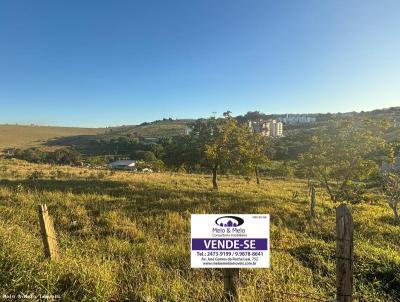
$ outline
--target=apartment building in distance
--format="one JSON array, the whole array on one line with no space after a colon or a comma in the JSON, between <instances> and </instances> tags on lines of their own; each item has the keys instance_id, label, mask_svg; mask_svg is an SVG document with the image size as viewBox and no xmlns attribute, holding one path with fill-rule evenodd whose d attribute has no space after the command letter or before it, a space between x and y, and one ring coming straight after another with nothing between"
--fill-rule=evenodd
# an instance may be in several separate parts
<instances>
[{"instance_id":1,"label":"apartment building in distance","mask_svg":"<svg viewBox=\"0 0 400 302\"><path fill-rule=\"evenodd\" d=\"M290 125L295 125L308 124L316 122L316 117L311 117L306 115L292 114L287 114L286 117L284 117L278 118L279 121L285 124Z\"/></svg>"},{"instance_id":2,"label":"apartment building in distance","mask_svg":"<svg viewBox=\"0 0 400 302\"><path fill-rule=\"evenodd\" d=\"M279 137L283 136L283 123L276 120L269 120L267 121L261 120L257 121L249 121L248 123L250 130L254 133L259 133L264 136L271 137Z\"/></svg>"},{"instance_id":3,"label":"apartment building in distance","mask_svg":"<svg viewBox=\"0 0 400 302\"><path fill-rule=\"evenodd\" d=\"M283 134L283 123L276 120L272 120L269 122L270 136L275 137L281 137Z\"/></svg>"}]
</instances>

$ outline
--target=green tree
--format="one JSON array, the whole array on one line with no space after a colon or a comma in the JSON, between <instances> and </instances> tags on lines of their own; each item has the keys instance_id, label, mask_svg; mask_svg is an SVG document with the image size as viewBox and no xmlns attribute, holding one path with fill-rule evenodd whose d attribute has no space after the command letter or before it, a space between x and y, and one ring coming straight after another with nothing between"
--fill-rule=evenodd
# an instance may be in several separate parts
<instances>
[{"instance_id":1,"label":"green tree","mask_svg":"<svg viewBox=\"0 0 400 302\"><path fill-rule=\"evenodd\" d=\"M157 159L153 152L149 151L139 150L135 152L134 160L135 159L142 160L146 162L151 162L157 160Z\"/></svg>"},{"instance_id":2,"label":"green tree","mask_svg":"<svg viewBox=\"0 0 400 302\"><path fill-rule=\"evenodd\" d=\"M28 148L30 149L19 150L21 149L16 150L14 154L14 157L20 159L28 161L28 162L41 163L45 161L46 153L36 148Z\"/></svg>"},{"instance_id":3,"label":"green tree","mask_svg":"<svg viewBox=\"0 0 400 302\"><path fill-rule=\"evenodd\" d=\"M62 148L64 149L59 149L54 152L50 153L47 153L46 161L48 162L60 164L65 164L69 165L76 164L81 160L81 154L76 150L72 148Z\"/></svg>"},{"instance_id":4,"label":"green tree","mask_svg":"<svg viewBox=\"0 0 400 302\"><path fill-rule=\"evenodd\" d=\"M268 163L268 159L266 155L268 151L269 141L267 137L264 137L260 134L249 131L248 125L244 124L238 128L238 148L239 154L241 158L240 166L244 173L248 174L254 171L256 179L257 184L260 184L260 178L259 167Z\"/></svg>"},{"instance_id":5,"label":"green tree","mask_svg":"<svg viewBox=\"0 0 400 302\"><path fill-rule=\"evenodd\" d=\"M394 171L390 172L384 173L383 178L383 190L388 200L388 204L391 209L393 210L394 218L396 222L396 223L400 224L399 210L398 210L400 202L400 173L398 172L392 172Z\"/></svg>"},{"instance_id":6,"label":"green tree","mask_svg":"<svg viewBox=\"0 0 400 302\"><path fill-rule=\"evenodd\" d=\"M317 179L327 191L332 201L347 200L355 200L360 198L362 194L362 182L375 171L378 170L378 155L382 154L386 147L386 143L383 137L383 134L388 125L384 122L380 122L367 120L342 120L340 121L332 121L328 126L318 129L312 139L311 145L308 152L301 156L301 165L306 171L308 177Z\"/></svg>"},{"instance_id":7,"label":"green tree","mask_svg":"<svg viewBox=\"0 0 400 302\"><path fill-rule=\"evenodd\" d=\"M240 159L237 151L238 147L237 125L237 121L231 117L230 112L226 112L223 119L210 119L202 129L203 131L199 132L199 139L200 143L204 143L204 149L205 159L211 167L212 173L212 180L213 188L217 190L218 188L217 175L219 169L227 169L237 165Z\"/></svg>"},{"instance_id":8,"label":"green tree","mask_svg":"<svg viewBox=\"0 0 400 302\"><path fill-rule=\"evenodd\" d=\"M259 184L259 178L258 167L267 161L265 154L267 144L267 140L258 134L252 133L245 122L240 126L236 119L232 117L229 111L224 113L224 118L218 118L200 119L191 125L192 130L190 136L176 140L164 146L167 154L171 154L170 150L174 150L175 156L167 156L166 163L174 162L185 166L185 168L193 168L204 167L212 172L212 184L214 189L218 189L218 174L228 172L246 174L256 172L256 177Z\"/></svg>"}]
</instances>

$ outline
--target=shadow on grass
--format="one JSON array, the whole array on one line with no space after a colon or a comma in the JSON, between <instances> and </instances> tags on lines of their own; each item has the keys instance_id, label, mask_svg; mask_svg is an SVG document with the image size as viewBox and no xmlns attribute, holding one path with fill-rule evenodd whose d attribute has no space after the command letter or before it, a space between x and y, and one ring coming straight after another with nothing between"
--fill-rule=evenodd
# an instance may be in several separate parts
<instances>
[{"instance_id":1,"label":"shadow on grass","mask_svg":"<svg viewBox=\"0 0 400 302\"><path fill-rule=\"evenodd\" d=\"M274 217L279 218L288 228L298 231L304 229L304 219L296 208L290 208L282 209L278 203L287 203L285 199L264 198L251 196L245 192L239 194L208 190L203 191L186 189L175 187L166 187L151 183L118 181L95 179L25 179L21 180L1 180L0 185L17 191L22 187L26 190L37 192L56 192L78 194L108 195L110 198L100 206L98 200L79 202L79 196L77 196L77 203L83 206L93 215L97 215L101 212L116 210L122 210L126 213L141 213L148 215L164 214L168 212L189 213L258 213L261 207ZM301 207L300 203L296 202L297 207Z\"/></svg>"},{"instance_id":2,"label":"shadow on grass","mask_svg":"<svg viewBox=\"0 0 400 302\"><path fill-rule=\"evenodd\" d=\"M375 286L379 288L379 290L385 292L388 296L393 297L394 301L400 301L400 265L399 265L392 261L377 261L375 262L368 262L364 264L361 262L356 265L355 268L358 280L362 280L366 284L376 284Z\"/></svg>"},{"instance_id":3,"label":"shadow on grass","mask_svg":"<svg viewBox=\"0 0 400 302\"><path fill-rule=\"evenodd\" d=\"M385 224L395 226L399 226L400 228L400 223L395 220L394 215L386 215L379 218L379 221Z\"/></svg>"},{"instance_id":4,"label":"shadow on grass","mask_svg":"<svg viewBox=\"0 0 400 302\"><path fill-rule=\"evenodd\" d=\"M86 147L91 142L97 139L99 137L96 135L75 135L73 136L61 137L48 140L45 144L45 145L50 146L71 146L73 145L78 146L76 145L82 146L82 145Z\"/></svg>"},{"instance_id":5,"label":"shadow on grass","mask_svg":"<svg viewBox=\"0 0 400 302\"><path fill-rule=\"evenodd\" d=\"M354 263L354 277L357 281L356 284L374 284L374 290L378 291L395 299L392 301L398 301L400 298L400 265L390 260L380 260L356 257ZM324 279L333 279L335 275L335 267L336 263L335 248L333 245L325 244L320 242L313 244L305 244L299 247L291 249L289 252L292 256L302 263L303 266L312 270L314 277L319 282L324 282ZM366 290L364 287L357 290L360 291Z\"/></svg>"},{"instance_id":6,"label":"shadow on grass","mask_svg":"<svg viewBox=\"0 0 400 302\"><path fill-rule=\"evenodd\" d=\"M128 216L163 216L169 212L186 213L257 213L260 208L268 209L274 224L274 219L280 219L283 227L299 232L304 230L306 222L301 211L303 203L307 207L307 201L278 198L272 199L250 196L244 192L239 194L233 193L209 191L205 187L204 191L187 188L166 187L151 183L116 181L96 179L76 179L56 180L44 179L32 180L26 179L24 180L1 180L0 185L17 191L22 186L26 190L41 192L56 192L78 194L107 195L111 197L105 202L95 199L82 202L77 195L77 205L83 206L92 218L105 212L117 210L122 211ZM322 242L314 244L307 244L289 250L289 253L306 267L315 272L315 276L323 281L331 280L334 276L334 245ZM400 266L393 262L379 263L375 265L363 264L355 264L356 279L365 280L364 284L372 283L378 280L381 285L378 290L396 298L400 298L399 287L400 289ZM60 213L65 216L68 209L62 207L62 200L53 201L57 206ZM69 284L76 281L67 277L61 283L68 288ZM284 203L290 202L290 207L284 207ZM90 235L97 233L90 229ZM100 234L99 238L102 239L106 235ZM166 259L167 264L172 260ZM88 222L89 228L93 225ZM169 233L169 228L164 231ZM157 233L163 231L157 229Z\"/></svg>"},{"instance_id":7,"label":"shadow on grass","mask_svg":"<svg viewBox=\"0 0 400 302\"><path fill-rule=\"evenodd\" d=\"M327 277L335 273L334 269L332 266L332 262L335 261L335 251L333 247L323 243L316 243L312 244L305 244L296 248L291 249L289 252L292 256L302 263L303 266L308 268L312 270L315 274L314 275L319 277Z\"/></svg>"}]
</instances>

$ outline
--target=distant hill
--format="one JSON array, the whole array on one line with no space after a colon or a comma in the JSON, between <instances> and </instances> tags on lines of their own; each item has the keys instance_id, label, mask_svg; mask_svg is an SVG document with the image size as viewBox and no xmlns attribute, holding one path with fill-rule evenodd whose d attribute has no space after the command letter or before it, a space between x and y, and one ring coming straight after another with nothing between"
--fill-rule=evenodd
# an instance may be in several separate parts
<instances>
[{"instance_id":1,"label":"distant hill","mask_svg":"<svg viewBox=\"0 0 400 302\"><path fill-rule=\"evenodd\" d=\"M115 127L109 127L104 129L103 133L95 135L79 135L63 137L56 139L47 142L47 145L54 146L54 145L77 146L83 146L94 140L106 140L117 139L120 137L132 136L133 137L156 138L177 136L183 134L185 129L193 120L188 119L176 120L171 120L168 119L145 123L138 125L126 125Z\"/></svg>"},{"instance_id":2,"label":"distant hill","mask_svg":"<svg viewBox=\"0 0 400 302\"><path fill-rule=\"evenodd\" d=\"M108 128L106 132L108 132L102 136L108 137L121 136L125 136L129 134L137 136L146 137L169 137L178 135L182 134L187 126L195 120L188 119L172 120L164 119L166 120L161 120L147 123L143 123L139 125L131 126L122 126L118 127Z\"/></svg>"},{"instance_id":3,"label":"distant hill","mask_svg":"<svg viewBox=\"0 0 400 302\"><path fill-rule=\"evenodd\" d=\"M150 122L139 125L127 125L115 127L101 128L56 127L50 126L22 125L0 125L0 149L13 148L22 148L44 146L59 146L84 145L93 140L103 139L108 140L129 135L143 137L170 137L182 134L188 124L194 121L189 119L175 120L171 120L167 119L158 121Z\"/></svg>"},{"instance_id":4,"label":"distant hill","mask_svg":"<svg viewBox=\"0 0 400 302\"><path fill-rule=\"evenodd\" d=\"M386 136L386 138L390 141L399 141L400 139L400 127L396 127L398 128L393 128L389 130Z\"/></svg>"},{"instance_id":5,"label":"distant hill","mask_svg":"<svg viewBox=\"0 0 400 302\"><path fill-rule=\"evenodd\" d=\"M0 125L0 149L13 148L22 148L38 146L42 145L52 139L59 139L64 137L77 136L91 136L101 134L105 132L105 128L89 128L67 127L42 126L30 125Z\"/></svg>"},{"instance_id":6,"label":"distant hill","mask_svg":"<svg viewBox=\"0 0 400 302\"><path fill-rule=\"evenodd\" d=\"M86 145L93 140L106 140L117 139L124 136L142 137L146 138L153 137L157 138L164 137L170 137L183 134L187 126L195 120L191 119L182 119L178 120L164 119L137 125L126 125L114 127L100 128L55 127L45 126L0 125L0 149L17 147L21 148L37 146L82 146ZM294 128L300 128L296 131L304 131L304 128L310 128L317 127L322 123L334 118L341 118L364 117L390 120L395 126L388 132L387 136L389 140L398 140L400 137L400 107L390 107L392 108L379 109L371 111L361 112L333 113L317 113L309 114L305 113L304 115L316 117L318 123ZM245 120L253 115L265 118L270 118L283 117L284 115L274 114L266 115L257 111L247 113L246 115L236 117L239 119ZM293 126L283 126L287 134L292 130Z\"/></svg>"}]
</instances>

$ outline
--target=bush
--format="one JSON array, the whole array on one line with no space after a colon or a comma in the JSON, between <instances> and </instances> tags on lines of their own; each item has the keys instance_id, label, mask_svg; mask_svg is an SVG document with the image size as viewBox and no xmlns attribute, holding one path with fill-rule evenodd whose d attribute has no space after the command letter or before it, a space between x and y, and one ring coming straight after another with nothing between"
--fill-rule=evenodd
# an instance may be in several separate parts
<instances>
[{"instance_id":1,"label":"bush","mask_svg":"<svg viewBox=\"0 0 400 302\"><path fill-rule=\"evenodd\" d=\"M30 149L19 150L21 149L15 151L14 157L19 159L29 161L27 162L39 163L62 164L69 164L67 165L77 164L81 159L81 154L76 150L72 148L67 148L59 149L54 152L45 152L40 150L36 148L28 148Z\"/></svg>"},{"instance_id":2,"label":"bush","mask_svg":"<svg viewBox=\"0 0 400 302\"><path fill-rule=\"evenodd\" d=\"M157 159L153 152L149 151L137 150L134 155L134 159L141 160L148 162L151 162L157 160Z\"/></svg>"},{"instance_id":3,"label":"bush","mask_svg":"<svg viewBox=\"0 0 400 302\"><path fill-rule=\"evenodd\" d=\"M102 171L101 171L97 174L97 178L102 179L106 177L106 174Z\"/></svg>"},{"instance_id":4,"label":"bush","mask_svg":"<svg viewBox=\"0 0 400 302\"><path fill-rule=\"evenodd\" d=\"M269 166L265 167L261 167L260 172L265 175L267 176L278 177L293 177L294 175L295 170L294 163L289 161L272 161Z\"/></svg>"},{"instance_id":5,"label":"bush","mask_svg":"<svg viewBox=\"0 0 400 302\"><path fill-rule=\"evenodd\" d=\"M22 150L19 149L15 151L14 157L20 159L28 161L28 162L39 163L45 162L46 155L45 152L43 152L36 148L32 148L28 149Z\"/></svg>"},{"instance_id":6,"label":"bush","mask_svg":"<svg viewBox=\"0 0 400 302\"><path fill-rule=\"evenodd\" d=\"M81 159L81 155L79 152L74 149L68 148L64 149L59 149L52 153L47 153L46 158L46 162L50 163L63 164L69 164L67 165L77 164Z\"/></svg>"},{"instance_id":7,"label":"bush","mask_svg":"<svg viewBox=\"0 0 400 302\"><path fill-rule=\"evenodd\" d=\"M44 173L41 171L35 171L31 173L28 177L28 179L34 180L39 179L44 177Z\"/></svg>"}]
</instances>

